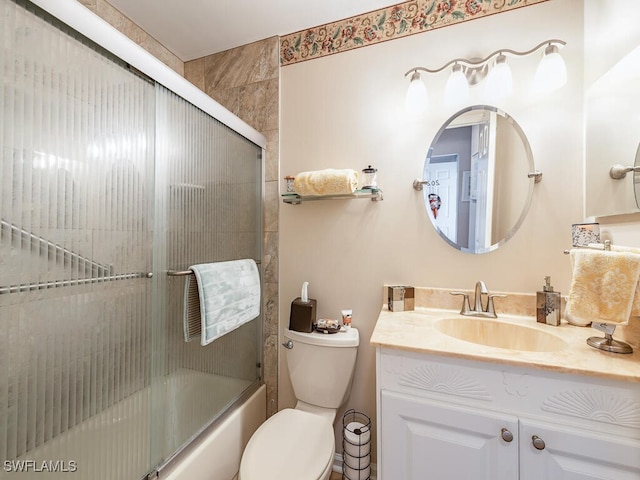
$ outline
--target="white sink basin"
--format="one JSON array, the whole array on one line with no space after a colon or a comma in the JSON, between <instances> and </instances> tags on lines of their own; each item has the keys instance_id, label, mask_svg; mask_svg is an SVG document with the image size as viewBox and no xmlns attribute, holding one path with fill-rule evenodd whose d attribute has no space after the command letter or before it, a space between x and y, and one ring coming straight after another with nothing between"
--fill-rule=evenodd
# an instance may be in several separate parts
<instances>
[{"instance_id":1,"label":"white sink basin","mask_svg":"<svg viewBox=\"0 0 640 480\"><path fill-rule=\"evenodd\" d=\"M563 339L545 331L522 325L475 317L453 317L440 319L436 322L435 327L438 331L448 336L461 340L481 345L506 349L535 352L553 352L565 349L568 345Z\"/></svg>"}]
</instances>

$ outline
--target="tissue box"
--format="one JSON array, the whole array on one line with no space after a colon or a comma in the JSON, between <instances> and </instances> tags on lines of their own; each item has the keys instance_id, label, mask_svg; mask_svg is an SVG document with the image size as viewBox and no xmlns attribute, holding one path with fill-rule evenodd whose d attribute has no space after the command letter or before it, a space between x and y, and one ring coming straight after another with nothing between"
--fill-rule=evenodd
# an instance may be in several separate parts
<instances>
[{"instance_id":1,"label":"tissue box","mask_svg":"<svg viewBox=\"0 0 640 480\"><path fill-rule=\"evenodd\" d=\"M301 297L297 297L291 304L289 329L295 331L308 333L312 332L316 316L316 309L317 303L316 299L311 299L307 302L302 301Z\"/></svg>"},{"instance_id":2,"label":"tissue box","mask_svg":"<svg viewBox=\"0 0 640 480\"><path fill-rule=\"evenodd\" d=\"M393 312L408 311L414 310L415 306L414 287L406 286L388 286L388 309Z\"/></svg>"}]
</instances>

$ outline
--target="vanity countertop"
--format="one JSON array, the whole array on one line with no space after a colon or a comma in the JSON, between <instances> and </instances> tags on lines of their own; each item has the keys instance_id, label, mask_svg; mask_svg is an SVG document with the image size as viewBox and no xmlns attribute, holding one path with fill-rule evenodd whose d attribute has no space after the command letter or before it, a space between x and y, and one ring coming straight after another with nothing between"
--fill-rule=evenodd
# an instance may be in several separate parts
<instances>
[{"instance_id":1,"label":"vanity countertop","mask_svg":"<svg viewBox=\"0 0 640 480\"><path fill-rule=\"evenodd\" d=\"M494 363L498 363L565 373L602 377L614 380L640 383L640 348L635 344L633 354L619 354L602 351L587 345L586 338L593 336L605 336L602 332L592 328L569 325L564 320L560 326L551 326L537 323L534 317L525 315L498 315L498 319L490 319L460 315L458 310L417 307L414 311L390 312L385 304L381 311L371 338L371 344L376 347L396 349ZM511 323L546 332L562 339L567 346L556 351L529 351L492 347L458 339L441 332L437 324L443 320L457 317L479 322L489 321Z\"/></svg>"}]
</instances>

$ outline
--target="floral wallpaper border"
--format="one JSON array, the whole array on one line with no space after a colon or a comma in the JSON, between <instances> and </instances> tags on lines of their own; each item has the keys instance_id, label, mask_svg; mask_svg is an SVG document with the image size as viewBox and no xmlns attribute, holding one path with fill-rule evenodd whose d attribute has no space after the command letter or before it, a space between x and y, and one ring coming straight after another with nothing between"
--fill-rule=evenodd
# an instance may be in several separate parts
<instances>
[{"instance_id":1,"label":"floral wallpaper border","mask_svg":"<svg viewBox=\"0 0 640 480\"><path fill-rule=\"evenodd\" d=\"M393 6L282 36L280 40L280 65L285 66L386 41L439 28L543 2L550 0L411 0Z\"/></svg>"}]
</instances>

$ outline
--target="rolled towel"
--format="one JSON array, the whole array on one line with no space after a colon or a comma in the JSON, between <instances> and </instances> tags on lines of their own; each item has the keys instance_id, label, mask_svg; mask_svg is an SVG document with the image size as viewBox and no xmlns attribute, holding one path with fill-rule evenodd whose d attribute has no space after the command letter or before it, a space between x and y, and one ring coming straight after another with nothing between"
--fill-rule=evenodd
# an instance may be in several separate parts
<instances>
[{"instance_id":1,"label":"rolled towel","mask_svg":"<svg viewBox=\"0 0 640 480\"><path fill-rule=\"evenodd\" d=\"M565 314L566 321L575 325L588 326L592 321L612 323L626 323L629 319L640 276L640 255L632 252L572 249L570 253L573 268L573 272Z\"/></svg>"},{"instance_id":2,"label":"rolled towel","mask_svg":"<svg viewBox=\"0 0 640 480\"><path fill-rule=\"evenodd\" d=\"M303 172L296 175L294 182L294 191L301 196L318 196L331 195L350 194L354 193L358 185L358 175L357 171L350 169L326 169L322 170Z\"/></svg>"}]
</instances>

